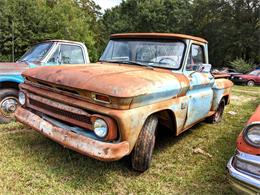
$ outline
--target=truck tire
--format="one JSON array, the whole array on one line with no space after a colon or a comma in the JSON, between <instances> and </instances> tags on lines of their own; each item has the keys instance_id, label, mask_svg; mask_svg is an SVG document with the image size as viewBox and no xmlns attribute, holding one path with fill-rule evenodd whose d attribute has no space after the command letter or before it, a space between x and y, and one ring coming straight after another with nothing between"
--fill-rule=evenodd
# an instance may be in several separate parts
<instances>
[{"instance_id":1,"label":"truck tire","mask_svg":"<svg viewBox=\"0 0 260 195\"><path fill-rule=\"evenodd\" d=\"M8 123L12 120L14 119L14 113L19 103L18 102L18 90L9 88L11 89L1 89L0 92L0 124L3 123Z\"/></svg>"},{"instance_id":2,"label":"truck tire","mask_svg":"<svg viewBox=\"0 0 260 195\"><path fill-rule=\"evenodd\" d=\"M207 122L215 124L213 123L219 123L222 119L223 114L224 110L226 103L225 105L225 101L226 100L222 99L221 100L218 107L216 112L211 116L206 119Z\"/></svg>"},{"instance_id":3,"label":"truck tire","mask_svg":"<svg viewBox=\"0 0 260 195\"><path fill-rule=\"evenodd\" d=\"M158 118L156 115L152 115L147 118L147 119L140 133L134 148L132 152L132 157L131 161L132 163L132 168L137 171L143 172L147 170L149 168L151 161L155 143L155 137L156 129L158 122Z\"/></svg>"},{"instance_id":4,"label":"truck tire","mask_svg":"<svg viewBox=\"0 0 260 195\"><path fill-rule=\"evenodd\" d=\"M255 85L255 82L252 80L250 80L246 83L248 84L246 85L251 87Z\"/></svg>"}]
</instances>

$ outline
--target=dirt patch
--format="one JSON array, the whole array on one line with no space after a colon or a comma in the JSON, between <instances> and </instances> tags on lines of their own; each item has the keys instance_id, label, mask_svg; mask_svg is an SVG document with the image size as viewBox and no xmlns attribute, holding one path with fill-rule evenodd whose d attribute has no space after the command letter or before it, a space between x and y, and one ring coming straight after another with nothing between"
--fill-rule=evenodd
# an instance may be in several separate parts
<instances>
[{"instance_id":1,"label":"dirt patch","mask_svg":"<svg viewBox=\"0 0 260 195\"><path fill-rule=\"evenodd\" d=\"M259 94L259 92L257 91L252 91L242 90L234 89L236 90L232 89L232 91L236 92L240 92L252 94Z\"/></svg>"},{"instance_id":2,"label":"dirt patch","mask_svg":"<svg viewBox=\"0 0 260 195\"><path fill-rule=\"evenodd\" d=\"M232 103L239 105L240 105L247 102L252 101L254 101L258 98L256 97L247 97L240 95L241 96L232 95L231 98Z\"/></svg>"}]
</instances>

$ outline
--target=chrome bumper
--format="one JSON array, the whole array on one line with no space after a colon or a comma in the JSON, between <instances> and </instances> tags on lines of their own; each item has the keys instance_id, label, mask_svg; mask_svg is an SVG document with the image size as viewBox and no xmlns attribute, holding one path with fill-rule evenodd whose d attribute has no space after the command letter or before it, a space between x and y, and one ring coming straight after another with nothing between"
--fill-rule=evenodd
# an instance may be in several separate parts
<instances>
[{"instance_id":1,"label":"chrome bumper","mask_svg":"<svg viewBox=\"0 0 260 195\"><path fill-rule=\"evenodd\" d=\"M235 189L235 190L249 194L260 194L260 175L256 175L246 171L238 169L234 166L234 159L237 158L242 161L249 164L249 165L253 165L255 167L259 168L259 173L260 171L260 157L248 154L238 151L237 150L237 154L230 159L227 165L228 170L230 175L230 182Z\"/></svg>"}]
</instances>

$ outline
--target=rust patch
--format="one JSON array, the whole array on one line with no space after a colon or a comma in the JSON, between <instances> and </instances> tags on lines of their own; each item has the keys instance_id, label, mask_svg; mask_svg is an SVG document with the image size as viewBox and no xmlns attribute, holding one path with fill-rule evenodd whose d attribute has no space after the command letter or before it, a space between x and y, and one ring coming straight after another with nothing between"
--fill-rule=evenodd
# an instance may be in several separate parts
<instances>
[{"instance_id":1,"label":"rust patch","mask_svg":"<svg viewBox=\"0 0 260 195\"><path fill-rule=\"evenodd\" d=\"M118 143L111 143L94 140L85 136L82 136L55 126L29 111L19 107L15 113L17 120L31 127L38 132L55 141L59 143L65 147L71 149L84 155L90 156L94 158L99 160L110 161L118 160L129 153L129 145L127 141L125 141Z\"/></svg>"},{"instance_id":2,"label":"rust patch","mask_svg":"<svg viewBox=\"0 0 260 195\"><path fill-rule=\"evenodd\" d=\"M121 34L112 34L111 36L112 40L114 38L148 38L165 39L188 39L193 40L204 43L208 43L205 39L198 37L182 34L164 33L123 33Z\"/></svg>"}]
</instances>

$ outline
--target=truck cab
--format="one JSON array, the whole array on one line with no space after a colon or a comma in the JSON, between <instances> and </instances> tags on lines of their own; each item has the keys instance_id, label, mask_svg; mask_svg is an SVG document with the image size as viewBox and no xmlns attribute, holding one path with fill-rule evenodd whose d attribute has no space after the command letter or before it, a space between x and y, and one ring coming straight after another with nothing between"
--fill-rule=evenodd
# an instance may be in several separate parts
<instances>
[{"instance_id":1,"label":"truck cab","mask_svg":"<svg viewBox=\"0 0 260 195\"><path fill-rule=\"evenodd\" d=\"M156 132L164 129L157 129L158 123L170 129L177 136L199 122L205 120L214 123L220 122L222 117L225 106L229 103L231 90L233 83L226 79L215 79L210 72L211 67L208 57L208 45L206 40L198 37L180 34L156 33L128 33L111 35L110 40L99 62L86 66L67 66L40 68L24 71L25 83L20 85L19 100L21 104L15 114L17 120L31 127L38 132L64 146L80 153L100 160L109 161L117 160L127 155L131 155L132 169L139 171L144 171L148 169L152 159L152 155L156 138Z\"/></svg>"},{"instance_id":2,"label":"truck cab","mask_svg":"<svg viewBox=\"0 0 260 195\"><path fill-rule=\"evenodd\" d=\"M89 59L88 52L86 47L83 43L71 41L63 40L49 40L33 45L16 63L0 63L0 123L8 122L13 119L14 112L18 105L18 85L25 81L21 75L22 72L28 69L33 68L45 66L55 66L63 64L89 64Z\"/></svg>"}]
</instances>

